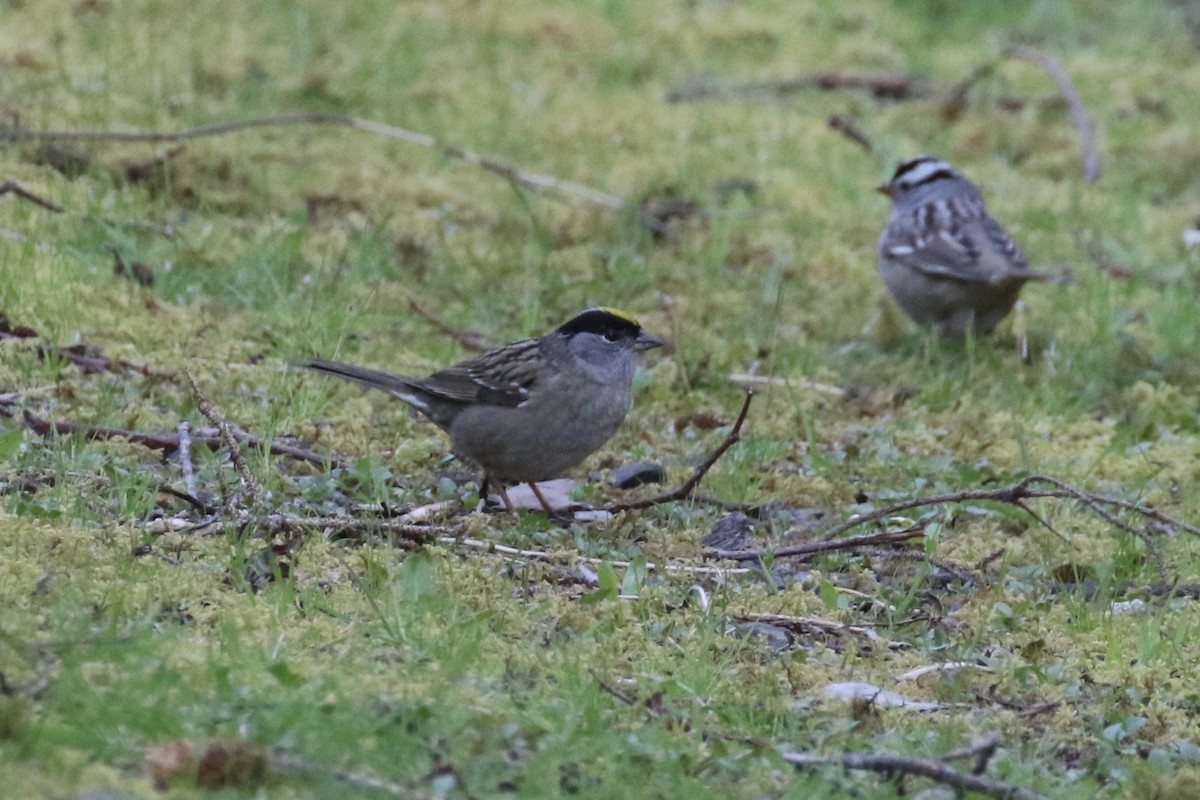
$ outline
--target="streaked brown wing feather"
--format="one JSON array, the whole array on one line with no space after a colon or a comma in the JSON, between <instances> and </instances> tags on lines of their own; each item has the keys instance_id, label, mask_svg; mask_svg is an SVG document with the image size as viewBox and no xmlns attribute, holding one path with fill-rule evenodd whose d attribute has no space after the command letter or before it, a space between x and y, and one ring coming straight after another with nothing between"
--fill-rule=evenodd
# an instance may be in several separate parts
<instances>
[{"instance_id":1,"label":"streaked brown wing feather","mask_svg":"<svg viewBox=\"0 0 1200 800\"><path fill-rule=\"evenodd\" d=\"M528 398L529 389L537 378L540 357L538 339L525 339L452 365L421 380L418 385L430 394L452 402L471 403L482 403L505 406L518 406Z\"/></svg>"},{"instance_id":2,"label":"streaked brown wing feather","mask_svg":"<svg viewBox=\"0 0 1200 800\"><path fill-rule=\"evenodd\" d=\"M905 233L889 244L889 256L906 264L914 270L932 277L968 282L1003 283L1013 279L1028 280L1043 279L1047 276L1028 271L1026 259L1012 239L998 222L987 216L958 224L952 228L936 232L929 230ZM903 248L910 248L912 253L905 253ZM900 252L894 249L899 244Z\"/></svg>"}]
</instances>

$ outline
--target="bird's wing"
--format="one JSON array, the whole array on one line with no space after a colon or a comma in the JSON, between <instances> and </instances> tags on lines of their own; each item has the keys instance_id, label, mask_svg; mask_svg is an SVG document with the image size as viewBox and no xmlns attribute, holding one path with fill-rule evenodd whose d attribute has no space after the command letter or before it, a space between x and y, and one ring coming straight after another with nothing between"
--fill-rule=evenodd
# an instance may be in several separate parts
<instances>
[{"instance_id":1,"label":"bird's wing","mask_svg":"<svg viewBox=\"0 0 1200 800\"><path fill-rule=\"evenodd\" d=\"M418 381L418 386L429 394L448 401L475 404L484 404L515 407L528 400L530 389L537 378L542 360L539 339L525 339L485 353L477 357L460 362Z\"/></svg>"},{"instance_id":2,"label":"bird's wing","mask_svg":"<svg viewBox=\"0 0 1200 800\"><path fill-rule=\"evenodd\" d=\"M1026 259L1010 236L993 218L985 217L962 222L950 228L930 228L905 232L884 243L884 251L889 258L902 262L916 271L934 278L967 282L999 284L1015 280L1038 280L1050 277L1029 270Z\"/></svg>"}]
</instances>

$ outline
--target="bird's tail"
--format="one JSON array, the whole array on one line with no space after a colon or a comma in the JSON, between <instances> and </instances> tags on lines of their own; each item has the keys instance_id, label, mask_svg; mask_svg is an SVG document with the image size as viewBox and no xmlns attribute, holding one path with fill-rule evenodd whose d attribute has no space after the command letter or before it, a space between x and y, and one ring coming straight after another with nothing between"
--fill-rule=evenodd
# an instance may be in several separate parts
<instances>
[{"instance_id":1,"label":"bird's tail","mask_svg":"<svg viewBox=\"0 0 1200 800\"><path fill-rule=\"evenodd\" d=\"M313 370L320 373L344 379L387 392L424 412L428 404L423 394L415 386L412 378L379 370L352 365L342 362L317 359L304 359L294 362L296 366Z\"/></svg>"}]
</instances>

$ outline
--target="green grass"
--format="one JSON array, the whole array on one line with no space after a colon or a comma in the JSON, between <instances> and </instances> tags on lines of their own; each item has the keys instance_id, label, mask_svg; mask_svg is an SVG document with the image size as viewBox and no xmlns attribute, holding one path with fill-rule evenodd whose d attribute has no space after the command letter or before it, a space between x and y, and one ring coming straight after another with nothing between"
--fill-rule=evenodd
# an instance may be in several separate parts
<instances>
[{"instance_id":1,"label":"green grass","mask_svg":"<svg viewBox=\"0 0 1200 800\"><path fill-rule=\"evenodd\" d=\"M561 554L561 567L436 546L412 553L381 535L360 542L308 533L273 563L259 527L151 534L153 518L187 510L158 489L183 486L179 460L128 442L36 435L20 427L22 407L40 416L150 431L203 424L183 370L240 426L349 458L350 468L328 471L248 448L249 463L277 509L334 512L344 503L421 503L458 496L443 435L393 401L290 370L289 362L311 353L420 374L463 356L463 349L409 310L409 299L498 342L543 332L591 303L626 307L671 345L650 357L627 425L579 474L639 459L659 460L678 481L720 441L742 398L727 376L750 371L794 381L757 394L744 438L705 480L704 492L725 500L823 509L834 519L915 495L1003 485L1040 472L1196 521L1200 415L1195 308L1200 251L1182 249L1180 234L1200 216L1197 20L1187 3L702 2L352 3L7 3L0 12L0 81L7 121L35 128L164 129L302 110L345 113L410 128L522 167L637 199L687 198L707 212L654 238L636 220L535 192L426 149L331 126L260 129L175 145L63 143L74 168L30 141L0 143L1 173L68 209L58 216L11 195L0 197L0 312L54 346L86 345L147 370L88 373L26 340L0 340L0 392L22 395L0 422L0 760L7 797L69 797L105 787L135 797L161 797L141 767L172 742L243 742L275 759L262 778L235 780L218 797L387 796L334 778L335 771L374 777L417 797L894 797L898 786L883 776L787 766L777 749L939 754L993 731L1005 740L988 773L1057 798L1191 798L1198 793L1194 601L1147 591L1154 582L1194 582L1197 543L1155 535L1168 565L1164 575L1143 542L1067 502L1036 505L1056 534L994 503L916 510L932 560L970 566L1004 548L971 585L931 564L863 552L723 580L590 564L608 582L599 592L571 581L579 556L611 561L698 560L701 540L723 512L685 502L562 530L537 515L472 517L472 536ZM889 210L873 189L901 156L939 152L969 173L1040 269L1073 271L1072 285L1028 287L1023 312L990 340L945 343L906 324L891 307L874 269L874 244ZM937 97L894 102L847 91L666 103L667 90L700 77L729 85L817 72L906 72L951 85L1017 42L1051 50L1069 70L1097 123L1103 178L1083 182L1075 130L1036 66L1006 60L974 88L962 117L947 123ZM904 650L808 634L781 654L731 628L741 614L814 615L873 627ZM822 695L834 681L866 681L922 699L963 705L952 713L851 708ZM236 479L227 454L195 450L196 481L215 497ZM854 117L888 157L877 161L826 125L833 113ZM988 666L896 684L895 677L918 666L959 659ZM154 270L152 288L113 275L113 250ZM1132 275L1103 275L1076 244L1078 233ZM809 539L784 516L763 521L772 543ZM168 797L209 796L192 774L173 775ZM800 378L857 388L847 401L803 387ZM1141 614L1113 613L1113 600L1145 599ZM696 581L712 595L708 611L687 598ZM614 492L590 481L582 495L601 502ZM727 181L750 181L754 191L722 195ZM1015 351L1021 332L1033 346L1028 364ZM869 609L849 589L881 601Z\"/></svg>"}]
</instances>

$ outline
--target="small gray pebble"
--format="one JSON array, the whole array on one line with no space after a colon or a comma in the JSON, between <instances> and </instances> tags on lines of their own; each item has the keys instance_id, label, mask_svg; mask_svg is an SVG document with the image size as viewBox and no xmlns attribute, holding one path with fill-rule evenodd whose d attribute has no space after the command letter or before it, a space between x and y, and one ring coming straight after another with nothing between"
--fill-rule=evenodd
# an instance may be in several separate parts
<instances>
[{"instance_id":1,"label":"small gray pebble","mask_svg":"<svg viewBox=\"0 0 1200 800\"><path fill-rule=\"evenodd\" d=\"M665 483L666 477L665 469L662 465L650 462L636 462L611 469L609 477L609 483L621 489L627 489L646 484L660 484Z\"/></svg>"}]
</instances>

